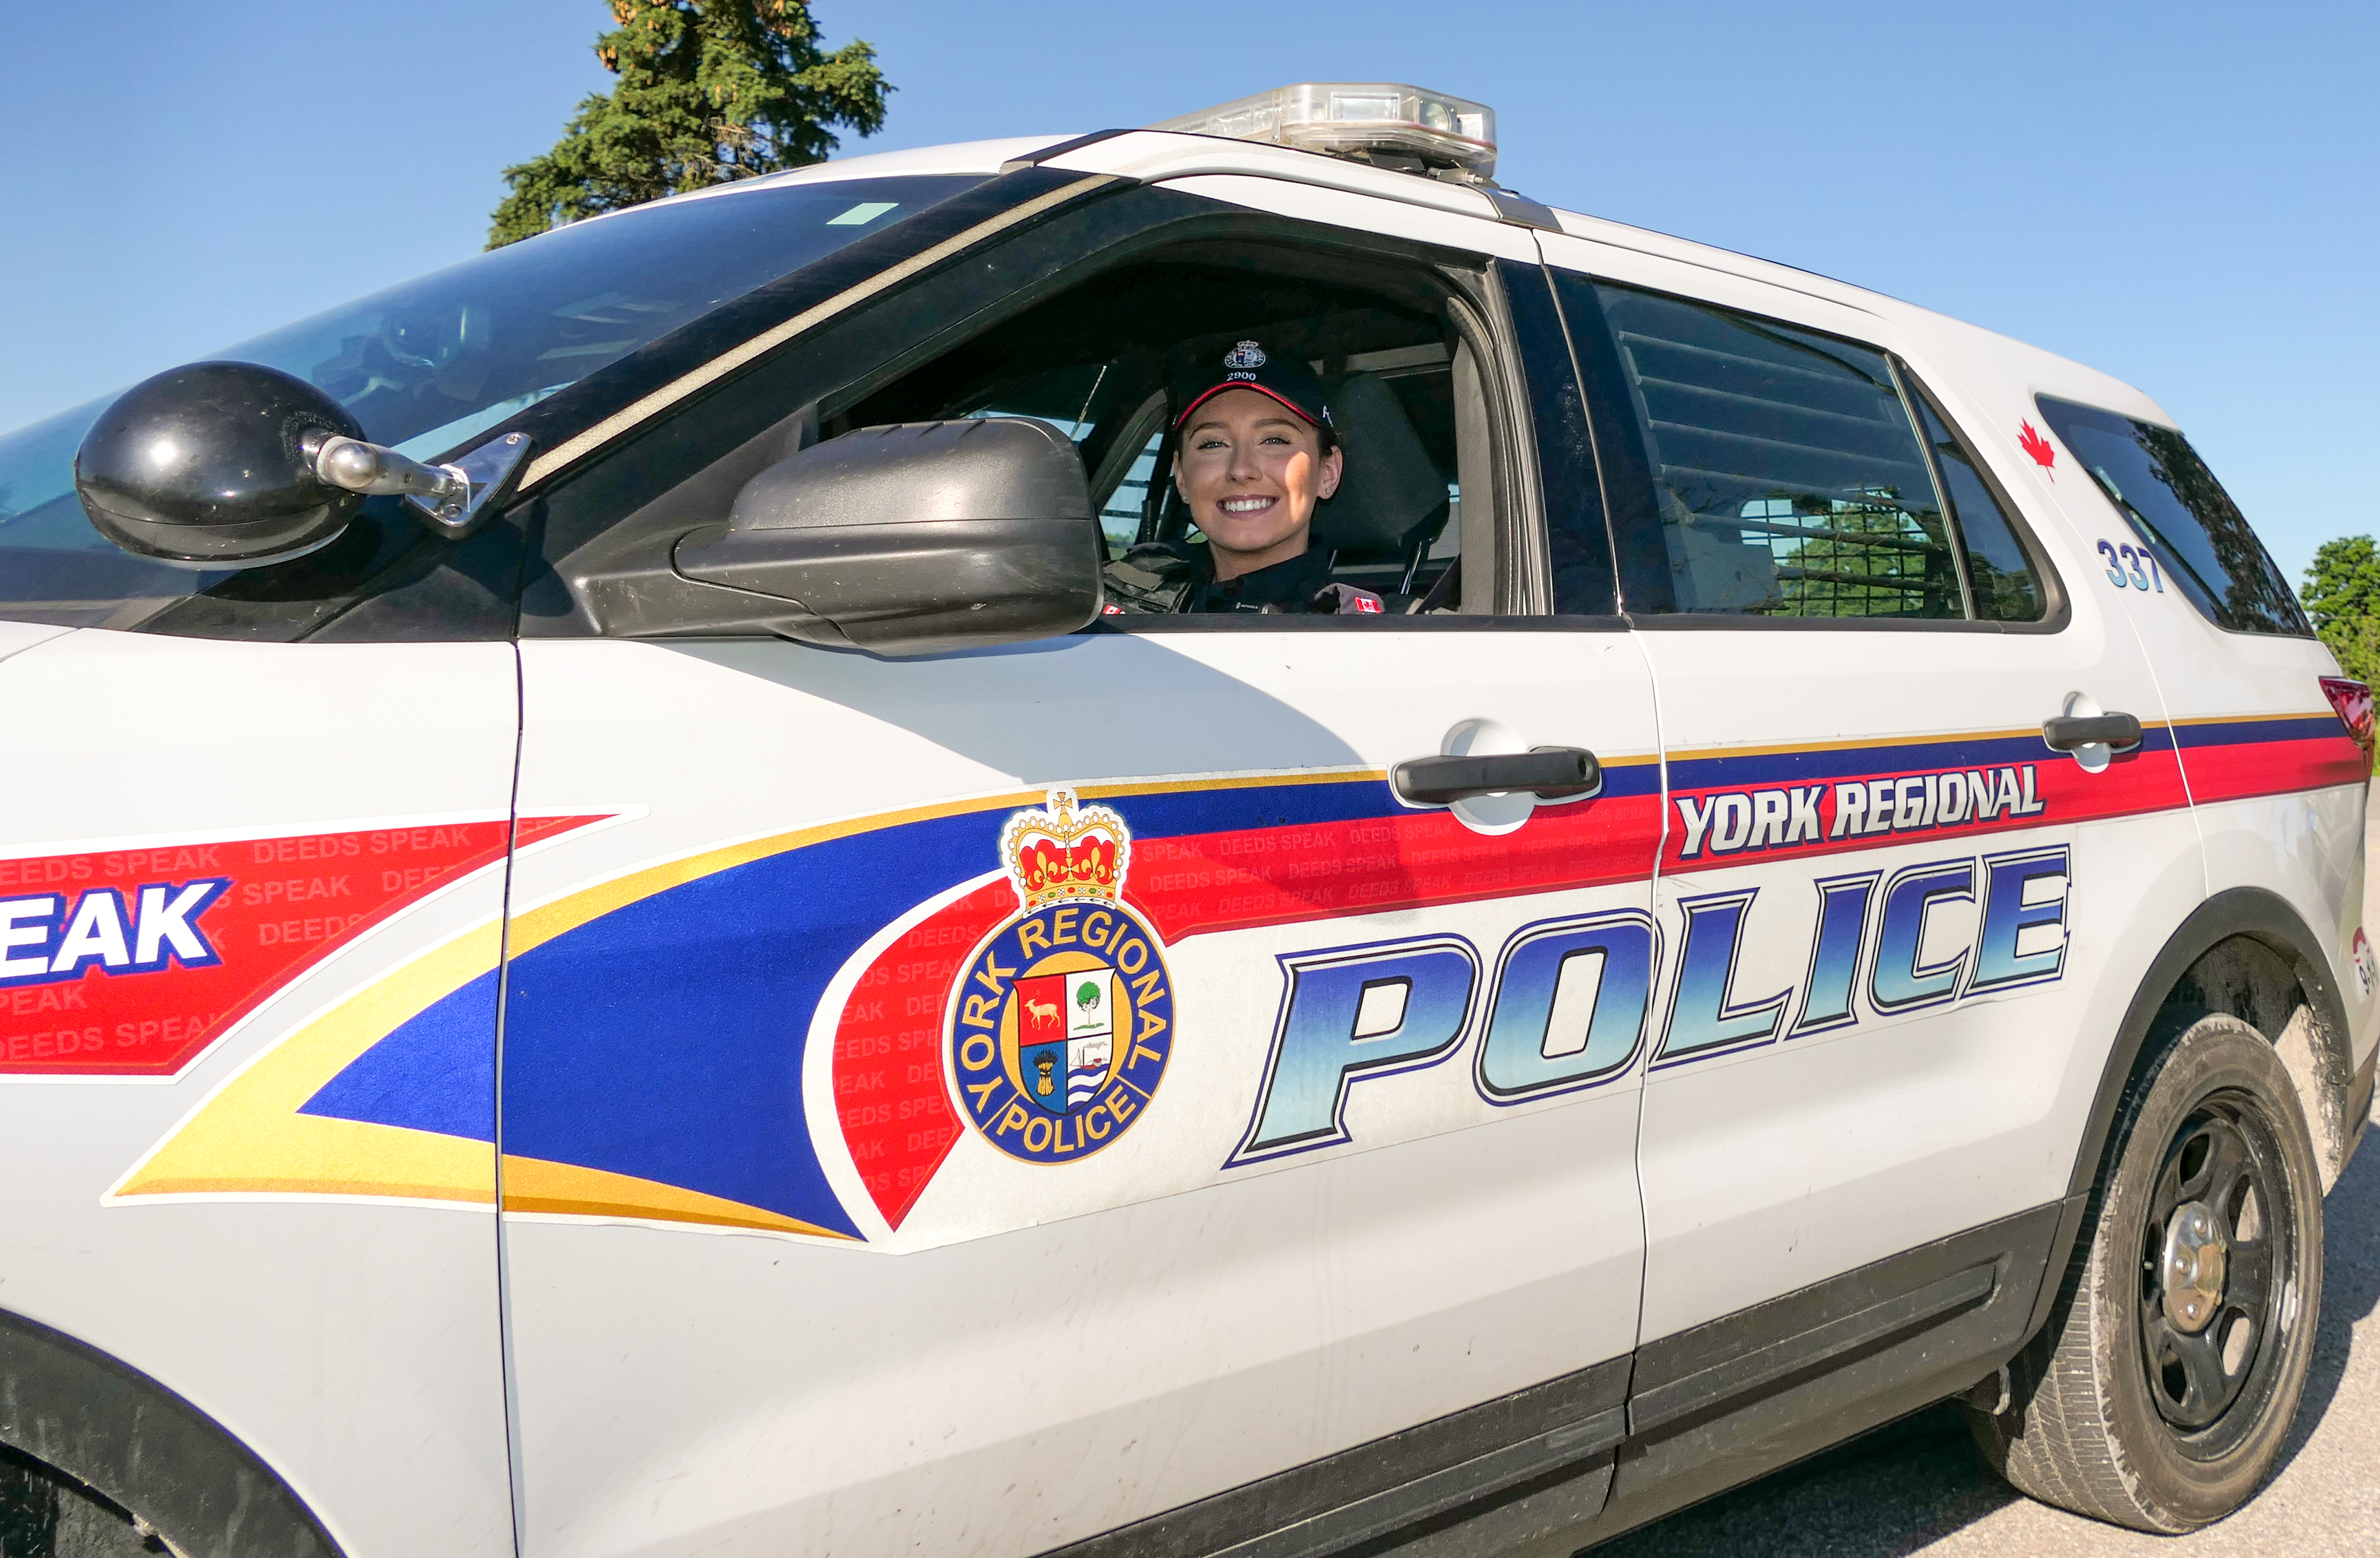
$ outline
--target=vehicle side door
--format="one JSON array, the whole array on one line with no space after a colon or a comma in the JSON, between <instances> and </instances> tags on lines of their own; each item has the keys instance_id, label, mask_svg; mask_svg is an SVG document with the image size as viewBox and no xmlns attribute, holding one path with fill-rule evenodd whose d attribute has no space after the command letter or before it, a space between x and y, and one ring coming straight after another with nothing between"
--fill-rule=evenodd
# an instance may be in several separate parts
<instances>
[{"instance_id":1,"label":"vehicle side door","mask_svg":"<svg viewBox=\"0 0 2380 1558\"><path fill-rule=\"evenodd\" d=\"M1639 1152L1647 1218L1646 1288L1630 1419L1642 1453L1623 1461L1612 1515L1658 1513L1772 1462L1814 1417L1846 1433L1958 1388L2022 1338L2109 1043L2149 958L2204 892L2193 832L2156 685L2127 622L2078 589L2071 549L2017 513L1997 448L1972 436L1973 376L1959 338L1915 339L1845 304L1571 238L1545 239L1595 411L1619 541L1623 598L1659 688L1669 811L1656 909L1669 952L1647 1069ZM2045 721L2122 711L2146 732L2136 749L2051 749Z\"/></svg>"},{"instance_id":2,"label":"vehicle side door","mask_svg":"<svg viewBox=\"0 0 2380 1558\"><path fill-rule=\"evenodd\" d=\"M1569 374L1565 352L1521 357L1516 312L1560 338L1544 286L1514 306L1496 258L1532 251L1513 228L1345 197L1318 223L1297 192L1241 179L1228 189L1120 190L1067 209L795 341L733 391L688 407L545 495L549 559L525 624L522 804L619 817L517 861L506 989L503 1214L527 1552L1040 1552L1179 1509L1245 1536L1382 1494L1447 1462L1607 1418L1534 1461L1574 1519L1601 1503L1642 1273L1633 1148L1658 810L1650 676L1616 617L1548 614L1531 372ZM993 408L1095 425L1035 399L1061 381L1090 396L1132 353L1076 360L1060 337L1099 310L1153 297L1185 319L1246 267L1282 296L1341 286L1450 334L1324 364L1332 373L1427 371L1444 388L1462 576L1431 615L1118 619L1040 643L897 660L752 637L675 638L649 590L678 534L718 517L742 481L820 432ZM1402 801L1389 773L1408 758L1588 749L1603 775L1592 796ZM655 451L682 451L718 423L764 430L693 461L632 507L616 496ZM1501 1412L1366 1462L1340 1453L1510 1397ZM1257 246L1305 256L1272 276ZM1421 587L1446 566L1421 535ZM1325 297L1315 320L1370 317Z\"/></svg>"}]
</instances>

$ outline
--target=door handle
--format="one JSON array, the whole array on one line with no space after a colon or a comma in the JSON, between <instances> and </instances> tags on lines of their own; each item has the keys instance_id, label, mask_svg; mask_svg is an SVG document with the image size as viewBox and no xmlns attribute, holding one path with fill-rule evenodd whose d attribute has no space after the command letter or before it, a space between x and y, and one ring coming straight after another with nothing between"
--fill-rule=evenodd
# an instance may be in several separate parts
<instances>
[{"instance_id":1,"label":"door handle","mask_svg":"<svg viewBox=\"0 0 2380 1558\"><path fill-rule=\"evenodd\" d=\"M1438 756L1400 761L1391 769L1390 783L1396 794L1410 804L1442 805L1476 796L1528 790L1541 799L1558 799L1591 794L1600 788L1600 765L1592 752L1570 747L1541 747L1527 752L1467 756Z\"/></svg>"},{"instance_id":2,"label":"door handle","mask_svg":"<svg viewBox=\"0 0 2380 1558\"><path fill-rule=\"evenodd\" d=\"M2143 732L2140 721L2130 713L2115 712L2093 716L2055 716L2043 722L2044 741L2053 749L2069 753L2089 745L2105 745L2115 750L2128 750L2140 746Z\"/></svg>"}]
</instances>

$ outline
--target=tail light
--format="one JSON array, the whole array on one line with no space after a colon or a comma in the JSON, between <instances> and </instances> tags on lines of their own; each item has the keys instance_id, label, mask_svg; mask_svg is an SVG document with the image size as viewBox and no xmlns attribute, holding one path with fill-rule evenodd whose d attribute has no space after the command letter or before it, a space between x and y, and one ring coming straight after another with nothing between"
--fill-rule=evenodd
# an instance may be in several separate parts
<instances>
[{"instance_id":1,"label":"tail light","mask_svg":"<svg viewBox=\"0 0 2380 1558\"><path fill-rule=\"evenodd\" d=\"M2373 766L2375 738L2375 707L2374 694L2366 683L2344 678L2322 677L2322 688L2350 734L2362 751L2368 775Z\"/></svg>"}]
</instances>

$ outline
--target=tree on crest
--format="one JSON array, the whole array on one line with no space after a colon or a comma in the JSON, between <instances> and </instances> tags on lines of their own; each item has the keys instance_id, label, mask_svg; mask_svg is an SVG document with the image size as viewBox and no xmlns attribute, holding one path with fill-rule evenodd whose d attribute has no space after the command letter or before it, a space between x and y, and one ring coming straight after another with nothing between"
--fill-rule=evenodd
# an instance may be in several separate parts
<instances>
[{"instance_id":1,"label":"tree on crest","mask_svg":"<svg viewBox=\"0 0 2380 1558\"><path fill-rule=\"evenodd\" d=\"M889 91L869 43L856 41L831 54L822 51L808 0L610 0L618 27L597 39L596 56L620 79L612 91L585 98L558 142L546 154L503 171L510 191L493 213L487 248L493 249L565 223L666 196L821 161L840 145L832 125L869 136L881 128Z\"/></svg>"}]
</instances>

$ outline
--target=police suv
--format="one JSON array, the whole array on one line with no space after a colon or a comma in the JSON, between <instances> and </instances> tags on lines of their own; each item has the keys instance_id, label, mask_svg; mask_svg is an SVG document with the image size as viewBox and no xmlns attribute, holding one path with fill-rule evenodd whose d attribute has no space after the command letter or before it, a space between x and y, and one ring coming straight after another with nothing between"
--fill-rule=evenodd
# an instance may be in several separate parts
<instances>
[{"instance_id":1,"label":"police suv","mask_svg":"<svg viewBox=\"0 0 2380 1558\"><path fill-rule=\"evenodd\" d=\"M0 440L0 674L13 734L0 791L0 1443L177 1552L382 1555L1567 1553L1933 1402L1961 1400L1985 1460L2026 1492L2107 1521L2170 1533L2222 1517L2270 1472L2302 1395L2322 1286L2322 1197L2355 1148L2374 1089L2375 963L2361 918L2373 700L2326 653L2237 507L2154 401L2092 370L1830 279L1547 207L1495 185L1489 110L1402 84L1302 84L1148 129L856 157L588 220L315 317ZM1255 337L1327 383L1347 475L1312 523L1332 578L1385 603L1366 615L1105 613L1101 570L1132 545L1185 539L1165 386Z\"/></svg>"}]
</instances>

